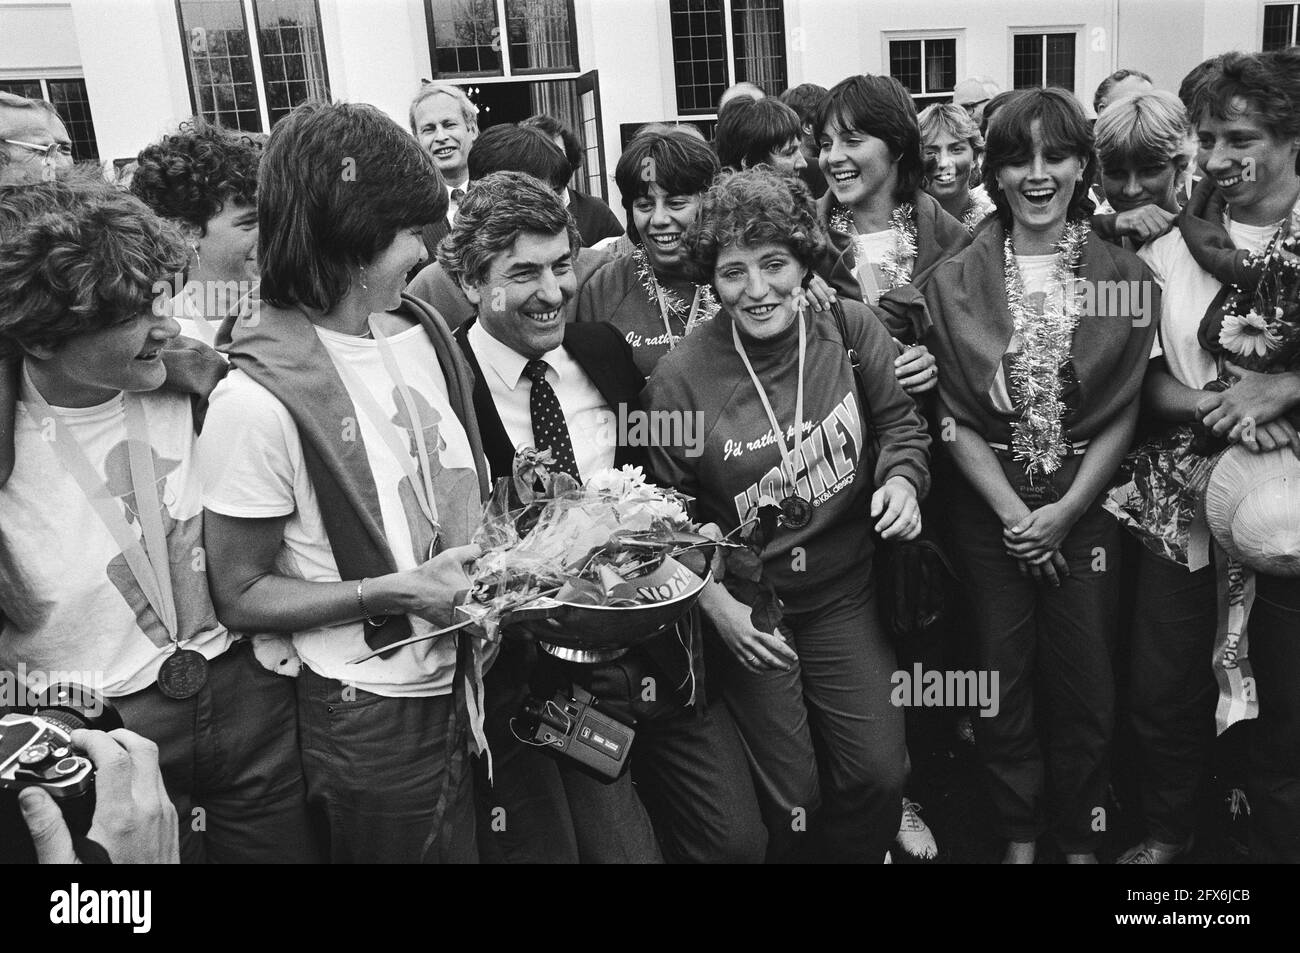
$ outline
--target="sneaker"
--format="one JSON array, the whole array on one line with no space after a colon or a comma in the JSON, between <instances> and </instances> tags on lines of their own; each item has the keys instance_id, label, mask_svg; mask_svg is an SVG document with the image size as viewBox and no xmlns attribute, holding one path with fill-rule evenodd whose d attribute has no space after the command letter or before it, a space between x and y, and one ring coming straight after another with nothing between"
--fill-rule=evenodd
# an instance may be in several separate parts
<instances>
[{"instance_id":1,"label":"sneaker","mask_svg":"<svg viewBox=\"0 0 1300 953\"><path fill-rule=\"evenodd\" d=\"M920 805L904 797L902 820L895 842L911 857L921 860L932 860L937 856L938 850L934 836L924 821L919 817Z\"/></svg>"},{"instance_id":2,"label":"sneaker","mask_svg":"<svg viewBox=\"0 0 1300 953\"><path fill-rule=\"evenodd\" d=\"M1119 864L1162 865L1170 864L1191 850L1193 838L1189 838L1183 845L1172 845L1148 839L1131 848L1119 857L1115 863Z\"/></svg>"}]
</instances>

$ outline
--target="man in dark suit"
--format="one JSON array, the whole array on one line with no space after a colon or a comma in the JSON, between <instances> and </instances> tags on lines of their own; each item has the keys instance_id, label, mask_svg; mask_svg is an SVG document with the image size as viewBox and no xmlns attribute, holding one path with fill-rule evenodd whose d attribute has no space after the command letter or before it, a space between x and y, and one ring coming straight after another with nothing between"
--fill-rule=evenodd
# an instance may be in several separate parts
<instances>
[{"instance_id":1,"label":"man in dark suit","mask_svg":"<svg viewBox=\"0 0 1300 953\"><path fill-rule=\"evenodd\" d=\"M570 173L569 163L564 155L540 130L507 123L490 127L476 139L470 151L468 165L470 180L475 182L495 172L505 171L526 173L548 185L558 194L562 193ZM437 244L450 230L445 218L425 228L424 236L431 260L410 281L406 292L433 306L453 330L471 319L477 311L437 259ZM613 249L579 248L572 259L579 290L591 274L610 259ZM577 294L566 305L566 320L575 320Z\"/></svg>"},{"instance_id":2,"label":"man in dark suit","mask_svg":"<svg viewBox=\"0 0 1300 953\"><path fill-rule=\"evenodd\" d=\"M705 705L696 641L671 628L614 662L586 665L558 661L527 642L508 637L486 680L486 729L496 768L492 787L480 776L479 803L484 859L505 861L657 862L661 859L707 862L760 861L767 842L738 734L724 705ZM556 193L522 172L501 172L482 178L465 198L449 239L440 247L440 261L477 313L455 333L476 376L474 402L493 478L510 476L516 451L524 446L551 451L555 465L581 480L611 466L642 463L646 448L618 440L613 422L640 413L639 393L644 383L627 344L612 325L573 325L564 320L565 305L577 291L573 262L580 236ZM518 739L510 724L528 694L544 699L578 684L601 700L601 707L637 729L631 755L639 784L635 790L627 773L609 784ZM653 799L654 828L640 794Z\"/></svg>"}]
</instances>

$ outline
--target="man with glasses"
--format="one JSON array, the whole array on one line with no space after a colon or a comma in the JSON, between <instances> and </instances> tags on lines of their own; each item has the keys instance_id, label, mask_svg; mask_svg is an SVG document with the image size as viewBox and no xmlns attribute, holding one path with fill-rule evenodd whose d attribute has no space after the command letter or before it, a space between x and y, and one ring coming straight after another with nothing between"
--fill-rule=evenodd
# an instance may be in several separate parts
<instances>
[{"instance_id":1,"label":"man with glasses","mask_svg":"<svg viewBox=\"0 0 1300 953\"><path fill-rule=\"evenodd\" d=\"M71 142L64 126L51 103L0 92L0 185L20 185L63 178L73 166Z\"/></svg>"}]
</instances>

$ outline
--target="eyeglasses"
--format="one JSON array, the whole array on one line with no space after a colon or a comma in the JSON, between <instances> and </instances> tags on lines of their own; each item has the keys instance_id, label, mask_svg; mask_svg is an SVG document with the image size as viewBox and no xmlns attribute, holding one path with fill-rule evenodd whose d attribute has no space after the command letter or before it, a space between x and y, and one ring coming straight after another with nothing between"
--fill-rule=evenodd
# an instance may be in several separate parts
<instances>
[{"instance_id":1,"label":"eyeglasses","mask_svg":"<svg viewBox=\"0 0 1300 953\"><path fill-rule=\"evenodd\" d=\"M16 140L4 139L0 142L11 145L22 147L40 154L44 162L53 162L60 158L73 156L71 147L68 143L54 142L47 145L40 145Z\"/></svg>"}]
</instances>

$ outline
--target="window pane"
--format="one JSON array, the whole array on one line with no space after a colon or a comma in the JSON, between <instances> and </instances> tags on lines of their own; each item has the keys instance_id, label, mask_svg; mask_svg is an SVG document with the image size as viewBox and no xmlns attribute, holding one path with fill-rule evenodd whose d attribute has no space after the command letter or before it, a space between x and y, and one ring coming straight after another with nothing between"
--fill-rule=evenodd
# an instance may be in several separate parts
<instances>
[{"instance_id":1,"label":"window pane","mask_svg":"<svg viewBox=\"0 0 1300 953\"><path fill-rule=\"evenodd\" d=\"M930 93L952 91L956 84L956 38L945 38L925 40L925 73L926 81L925 92Z\"/></svg>"},{"instance_id":2,"label":"window pane","mask_svg":"<svg viewBox=\"0 0 1300 953\"><path fill-rule=\"evenodd\" d=\"M254 0L261 54L263 77L270 121L273 125L295 107L305 102L316 100L328 101L330 95L325 66L316 0Z\"/></svg>"},{"instance_id":3,"label":"window pane","mask_svg":"<svg viewBox=\"0 0 1300 953\"><path fill-rule=\"evenodd\" d=\"M1013 88L1036 88L1042 86L1042 62L1043 36L1036 34L1031 35L1017 35L1013 37Z\"/></svg>"},{"instance_id":4,"label":"window pane","mask_svg":"<svg viewBox=\"0 0 1300 953\"><path fill-rule=\"evenodd\" d=\"M576 71L578 67L577 47L571 0L506 0L506 11L510 61L513 72L534 72Z\"/></svg>"},{"instance_id":5,"label":"window pane","mask_svg":"<svg viewBox=\"0 0 1300 953\"><path fill-rule=\"evenodd\" d=\"M1296 9L1294 4L1273 4L1265 6L1262 51L1283 49L1291 45L1292 32Z\"/></svg>"},{"instance_id":6,"label":"window pane","mask_svg":"<svg viewBox=\"0 0 1300 953\"><path fill-rule=\"evenodd\" d=\"M690 82L677 84L678 111L682 113L714 111L718 100L728 84L728 74L725 53L715 56L716 44L710 48L708 41L721 39L725 51L725 24L721 0L670 0L674 63L678 66L685 65L689 68ZM698 39L704 41L703 49L691 42Z\"/></svg>"},{"instance_id":7,"label":"window pane","mask_svg":"<svg viewBox=\"0 0 1300 953\"><path fill-rule=\"evenodd\" d=\"M921 57L921 40L916 40L890 41L890 75L897 80L912 94L923 93Z\"/></svg>"},{"instance_id":8,"label":"window pane","mask_svg":"<svg viewBox=\"0 0 1300 953\"><path fill-rule=\"evenodd\" d=\"M245 131L261 132L257 92L254 84L248 35L241 0L179 0L182 40L186 48L197 111L206 118L228 127Z\"/></svg>"},{"instance_id":9,"label":"window pane","mask_svg":"<svg viewBox=\"0 0 1300 953\"><path fill-rule=\"evenodd\" d=\"M732 0L733 38L736 60L736 81L747 81L757 85L769 94L776 95L785 90L787 82L782 0Z\"/></svg>"},{"instance_id":10,"label":"window pane","mask_svg":"<svg viewBox=\"0 0 1300 953\"><path fill-rule=\"evenodd\" d=\"M495 0L432 0L434 45L433 57L438 77L463 76L503 75L502 39Z\"/></svg>"},{"instance_id":11,"label":"window pane","mask_svg":"<svg viewBox=\"0 0 1300 953\"><path fill-rule=\"evenodd\" d=\"M43 94L39 80L10 80L8 81L0 81L0 92L4 92L30 99L39 100L43 99Z\"/></svg>"},{"instance_id":12,"label":"window pane","mask_svg":"<svg viewBox=\"0 0 1300 953\"><path fill-rule=\"evenodd\" d=\"M99 159L96 137L94 131L85 83L84 79L48 80L50 98L64 123L72 143L74 159L78 161Z\"/></svg>"},{"instance_id":13,"label":"window pane","mask_svg":"<svg viewBox=\"0 0 1300 953\"><path fill-rule=\"evenodd\" d=\"M1046 38L1046 85L1058 87L1074 92L1075 58L1075 34L1067 34L1049 34Z\"/></svg>"}]
</instances>

